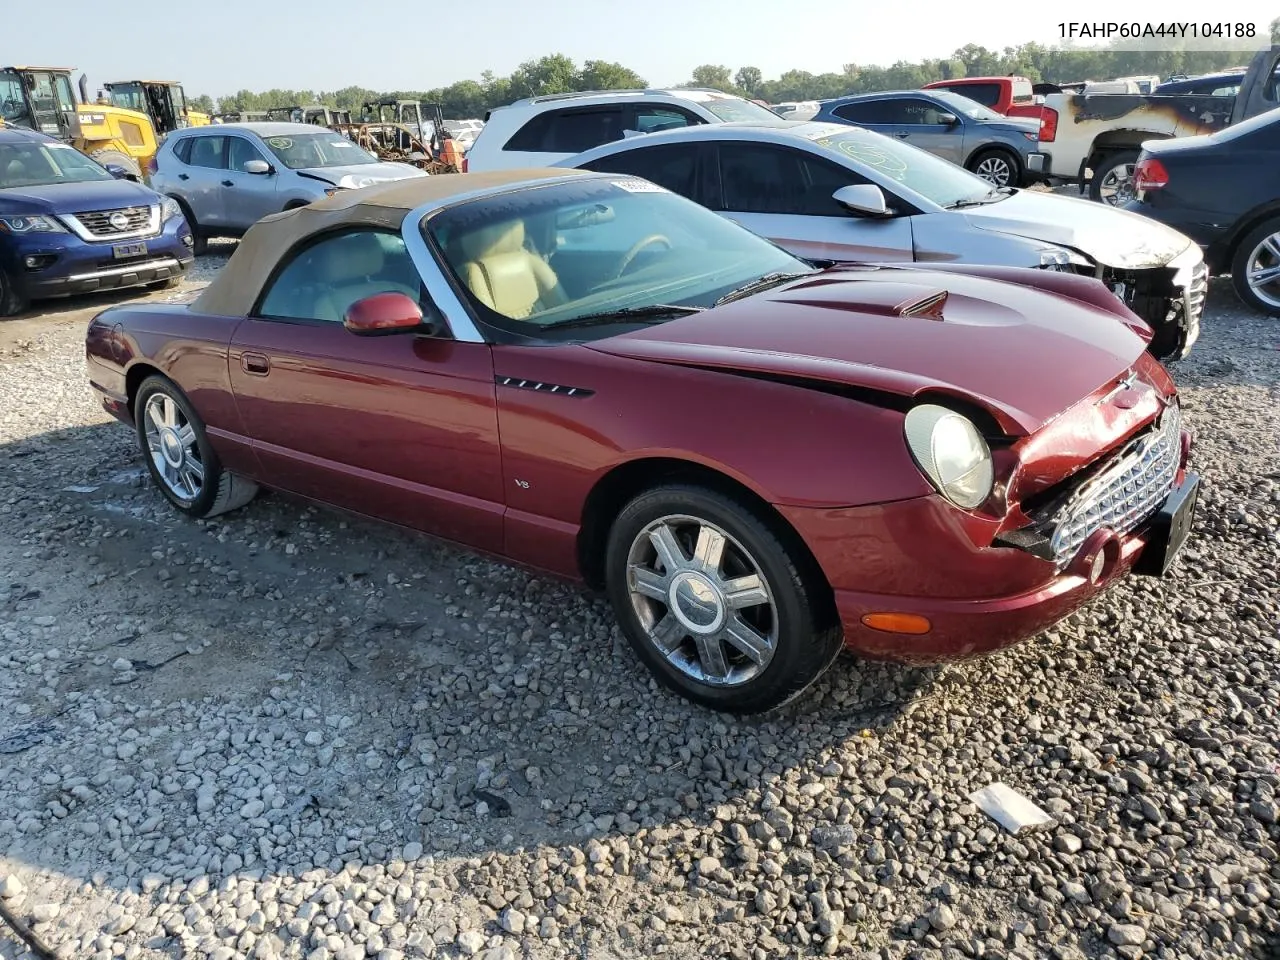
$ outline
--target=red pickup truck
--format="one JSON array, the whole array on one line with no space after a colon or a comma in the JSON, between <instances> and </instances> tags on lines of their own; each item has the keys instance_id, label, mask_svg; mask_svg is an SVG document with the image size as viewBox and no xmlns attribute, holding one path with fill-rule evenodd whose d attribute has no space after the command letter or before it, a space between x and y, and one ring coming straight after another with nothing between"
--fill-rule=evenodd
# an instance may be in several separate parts
<instances>
[{"instance_id":1,"label":"red pickup truck","mask_svg":"<svg viewBox=\"0 0 1280 960\"><path fill-rule=\"evenodd\" d=\"M1002 115L1041 119L1043 108L1036 100L1031 81L1025 77L1011 76L995 77L970 77L958 79L936 81L925 85L922 89L943 89L971 99Z\"/></svg>"}]
</instances>

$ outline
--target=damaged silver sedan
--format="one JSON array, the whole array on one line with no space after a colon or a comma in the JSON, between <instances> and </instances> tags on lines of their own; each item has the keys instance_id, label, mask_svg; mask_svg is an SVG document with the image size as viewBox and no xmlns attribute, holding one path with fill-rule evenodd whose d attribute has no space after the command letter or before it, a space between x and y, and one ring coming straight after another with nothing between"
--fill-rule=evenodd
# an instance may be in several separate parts
<instances>
[{"instance_id":1,"label":"damaged silver sedan","mask_svg":"<svg viewBox=\"0 0 1280 960\"><path fill-rule=\"evenodd\" d=\"M894 138L843 124L799 122L771 125L735 123L693 126L634 137L593 149L557 165L639 176L703 204L804 258L816 262L937 262L1028 267L1078 273L1098 278L1153 329L1150 352L1165 362L1186 357L1197 338L1209 278L1202 252L1190 238L1153 220L1082 199L1008 187L999 188L958 166Z\"/></svg>"}]
</instances>

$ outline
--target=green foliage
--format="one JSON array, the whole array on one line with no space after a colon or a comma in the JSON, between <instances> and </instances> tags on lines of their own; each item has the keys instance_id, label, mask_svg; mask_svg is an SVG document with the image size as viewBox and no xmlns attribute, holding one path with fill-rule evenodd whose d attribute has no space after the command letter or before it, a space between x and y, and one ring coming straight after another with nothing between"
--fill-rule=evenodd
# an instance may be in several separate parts
<instances>
[{"instance_id":1,"label":"green foliage","mask_svg":"<svg viewBox=\"0 0 1280 960\"><path fill-rule=\"evenodd\" d=\"M900 61L889 66L845 64L841 72L816 73L791 69L774 80L765 80L757 67L743 66L734 73L729 66L711 64L698 65L685 85L709 87L774 102L831 98L853 93L916 88L936 80L975 76L1021 75L1034 81L1065 82L1134 76L1208 73L1248 62L1249 56L1241 53L1185 50L1142 51L1120 42L1109 48L1046 47L1035 42L994 51L972 43L956 49L950 57L912 62ZM645 88L646 80L620 63L589 59L580 68L567 55L556 53L520 64L509 76L501 77L486 69L478 80L464 79L434 90L385 93L355 86L329 92L274 90L257 93L246 89L218 101L217 113L319 103L358 112L362 104L387 96L441 104L446 118L483 117L486 111L524 97L582 90ZM213 99L200 96L191 100L198 108L213 112ZM1280 16L1270 24L1272 41L1280 44Z\"/></svg>"}]
</instances>

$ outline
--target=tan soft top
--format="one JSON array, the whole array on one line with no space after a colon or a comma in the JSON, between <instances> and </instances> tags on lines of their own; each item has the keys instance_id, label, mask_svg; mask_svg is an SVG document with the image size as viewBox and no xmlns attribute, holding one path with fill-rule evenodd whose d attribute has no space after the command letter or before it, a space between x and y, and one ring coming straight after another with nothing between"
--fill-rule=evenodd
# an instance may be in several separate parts
<instances>
[{"instance_id":1,"label":"tan soft top","mask_svg":"<svg viewBox=\"0 0 1280 960\"><path fill-rule=\"evenodd\" d=\"M406 213L426 203L447 204L451 198L478 193L499 193L504 188L551 179L592 174L570 168L552 169L547 168L429 176L392 181L355 190L343 190L330 197L299 208L267 216L248 229L228 263L190 304L190 310L208 315L241 316L248 315L261 290L282 257L298 243L315 234L346 225L374 226L399 230Z\"/></svg>"}]
</instances>

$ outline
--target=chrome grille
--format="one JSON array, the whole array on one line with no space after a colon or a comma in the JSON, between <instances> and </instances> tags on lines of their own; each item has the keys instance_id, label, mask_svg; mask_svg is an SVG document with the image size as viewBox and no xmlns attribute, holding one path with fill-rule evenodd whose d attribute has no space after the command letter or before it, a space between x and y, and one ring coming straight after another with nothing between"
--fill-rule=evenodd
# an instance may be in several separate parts
<instances>
[{"instance_id":1,"label":"chrome grille","mask_svg":"<svg viewBox=\"0 0 1280 960\"><path fill-rule=\"evenodd\" d=\"M1186 290L1186 308L1189 320L1198 325L1202 315L1209 284L1209 273L1207 264L1201 261L1193 268L1191 281Z\"/></svg>"},{"instance_id":2,"label":"chrome grille","mask_svg":"<svg viewBox=\"0 0 1280 960\"><path fill-rule=\"evenodd\" d=\"M94 237L111 238L126 234L136 234L149 228L152 221L152 208L148 205L111 210L87 212L75 214L76 220ZM116 223L111 222L113 218L117 219Z\"/></svg>"},{"instance_id":3,"label":"chrome grille","mask_svg":"<svg viewBox=\"0 0 1280 960\"><path fill-rule=\"evenodd\" d=\"M1131 532L1154 513L1172 490L1181 458L1181 410L1175 403L1166 410L1159 424L1133 441L1111 459L1110 463L1082 484L1042 522L1050 533L1050 546L1054 560L1060 568L1068 564L1084 542L1094 531L1106 527L1121 535Z\"/></svg>"}]
</instances>

